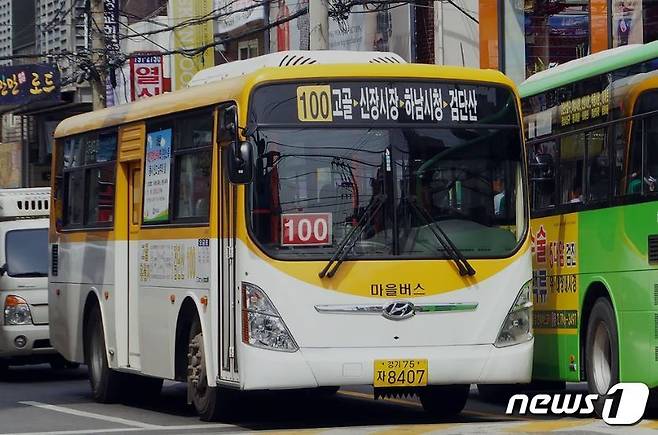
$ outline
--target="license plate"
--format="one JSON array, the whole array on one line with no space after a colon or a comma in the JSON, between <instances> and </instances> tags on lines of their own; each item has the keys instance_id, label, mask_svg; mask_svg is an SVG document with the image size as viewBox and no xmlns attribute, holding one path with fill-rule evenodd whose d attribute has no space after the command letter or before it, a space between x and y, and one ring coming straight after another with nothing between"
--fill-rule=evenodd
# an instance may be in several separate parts
<instances>
[{"instance_id":1,"label":"license plate","mask_svg":"<svg viewBox=\"0 0 658 435\"><path fill-rule=\"evenodd\" d=\"M396 359L392 360L374 360L374 387L411 387L426 386L428 377L428 363L427 359Z\"/></svg>"}]
</instances>

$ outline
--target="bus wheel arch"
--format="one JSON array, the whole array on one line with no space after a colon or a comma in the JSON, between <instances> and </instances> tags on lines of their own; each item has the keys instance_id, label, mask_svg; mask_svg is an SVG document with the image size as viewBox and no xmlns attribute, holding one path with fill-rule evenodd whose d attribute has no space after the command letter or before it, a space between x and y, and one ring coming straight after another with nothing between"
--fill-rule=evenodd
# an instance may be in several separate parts
<instances>
[{"instance_id":1,"label":"bus wheel arch","mask_svg":"<svg viewBox=\"0 0 658 435\"><path fill-rule=\"evenodd\" d=\"M613 301L609 291L605 284L599 281L595 281L588 286L586 295L583 300L579 336L581 357L580 364L581 379L587 381L590 392L601 394L605 392L601 391L602 384L609 381L611 386L619 381L619 344L617 318ZM601 373L595 372L594 367L601 367L603 363L609 370L609 379L605 382L601 379ZM594 349L599 349L597 356L593 356Z\"/></svg>"},{"instance_id":2,"label":"bus wheel arch","mask_svg":"<svg viewBox=\"0 0 658 435\"><path fill-rule=\"evenodd\" d=\"M83 339L84 359L88 369L90 383L93 398L98 402L103 403L109 403L116 402L119 398L121 391L120 373L110 369L107 359L107 351L104 330L104 325L101 307L97 296L94 292L90 292L85 303L83 319Z\"/></svg>"},{"instance_id":3,"label":"bus wheel arch","mask_svg":"<svg viewBox=\"0 0 658 435\"><path fill-rule=\"evenodd\" d=\"M179 311L176 324L174 372L176 381L185 381L187 377L188 353L189 336L193 324L196 319L200 319L199 313L196 305L191 297L184 298L184 300Z\"/></svg>"},{"instance_id":4,"label":"bus wheel arch","mask_svg":"<svg viewBox=\"0 0 658 435\"><path fill-rule=\"evenodd\" d=\"M192 298L186 298L179 312L176 334L176 377L182 374L182 380L187 382L187 398L203 421L215 421L229 419L234 408L235 393L219 386L210 387L210 382L207 363L207 352L204 337L205 333L199 312L195 303Z\"/></svg>"}]
</instances>

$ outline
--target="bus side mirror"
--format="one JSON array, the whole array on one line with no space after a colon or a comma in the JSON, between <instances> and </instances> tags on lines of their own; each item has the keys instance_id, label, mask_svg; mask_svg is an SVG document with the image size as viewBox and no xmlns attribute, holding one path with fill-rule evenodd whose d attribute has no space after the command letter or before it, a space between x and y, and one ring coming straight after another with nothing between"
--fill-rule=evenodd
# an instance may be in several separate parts
<instances>
[{"instance_id":1,"label":"bus side mirror","mask_svg":"<svg viewBox=\"0 0 658 435\"><path fill-rule=\"evenodd\" d=\"M554 181L554 168L553 159L550 154L541 153L533 155L529 162L529 178L530 182L537 182Z\"/></svg>"},{"instance_id":2,"label":"bus side mirror","mask_svg":"<svg viewBox=\"0 0 658 435\"><path fill-rule=\"evenodd\" d=\"M253 159L253 144L249 141L240 142L238 141L234 141L228 146L226 154L225 167L228 178L231 183L238 184L246 184L252 181L254 164Z\"/></svg>"},{"instance_id":3,"label":"bus side mirror","mask_svg":"<svg viewBox=\"0 0 658 435\"><path fill-rule=\"evenodd\" d=\"M230 182L236 184L245 184L251 182L253 175L253 146L249 141L244 142L240 141L238 130L238 117L237 108L234 104L220 109L217 137L220 145L225 144L224 161L224 166L227 177Z\"/></svg>"}]
</instances>

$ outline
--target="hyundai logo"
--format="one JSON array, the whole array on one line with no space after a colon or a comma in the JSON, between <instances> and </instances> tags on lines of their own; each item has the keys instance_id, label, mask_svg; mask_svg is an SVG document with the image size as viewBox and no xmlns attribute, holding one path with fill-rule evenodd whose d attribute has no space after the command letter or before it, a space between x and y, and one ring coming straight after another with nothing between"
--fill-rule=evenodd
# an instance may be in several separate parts
<instances>
[{"instance_id":1,"label":"hyundai logo","mask_svg":"<svg viewBox=\"0 0 658 435\"><path fill-rule=\"evenodd\" d=\"M409 302L400 301L396 301L389 304L384 307L382 311L382 315L386 318L390 320L401 320L409 318L415 315L415 308L413 303Z\"/></svg>"}]
</instances>

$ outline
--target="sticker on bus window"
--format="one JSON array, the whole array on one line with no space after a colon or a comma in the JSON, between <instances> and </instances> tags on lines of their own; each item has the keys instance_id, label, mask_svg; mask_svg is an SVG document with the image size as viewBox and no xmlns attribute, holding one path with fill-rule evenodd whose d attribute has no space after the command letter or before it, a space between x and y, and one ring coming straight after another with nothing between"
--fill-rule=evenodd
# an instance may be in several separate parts
<instances>
[{"instance_id":1,"label":"sticker on bus window","mask_svg":"<svg viewBox=\"0 0 658 435\"><path fill-rule=\"evenodd\" d=\"M332 213L293 213L291 214L282 214L281 219L282 227L281 246L326 246L332 244Z\"/></svg>"}]
</instances>

